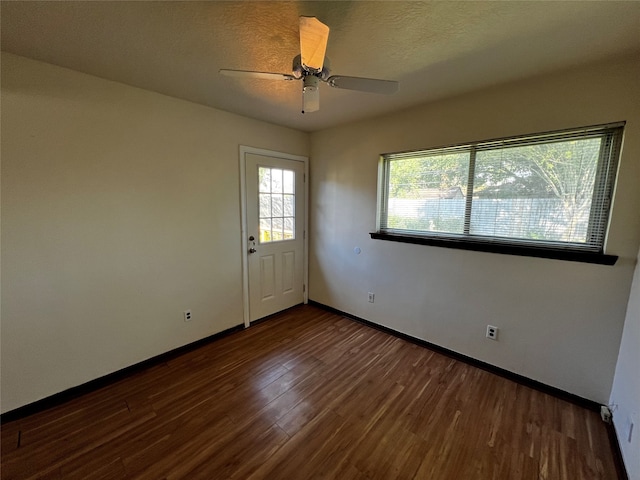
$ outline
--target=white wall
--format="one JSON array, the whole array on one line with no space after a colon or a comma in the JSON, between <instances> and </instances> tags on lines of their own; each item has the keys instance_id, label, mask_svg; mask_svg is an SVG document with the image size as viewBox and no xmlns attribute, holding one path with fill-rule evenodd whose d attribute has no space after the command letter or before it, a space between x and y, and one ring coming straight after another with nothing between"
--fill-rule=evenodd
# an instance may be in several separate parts
<instances>
[{"instance_id":1,"label":"white wall","mask_svg":"<svg viewBox=\"0 0 640 480\"><path fill-rule=\"evenodd\" d=\"M640 85L640 65L635 57L587 66L502 86L413 108L403 112L313 133L311 137L311 174L310 299L601 403L609 400L636 255L640 241ZM606 253L620 255L615 267L440 248L369 239L369 232L375 231L378 154L618 121L628 121ZM486 324L500 327L500 342L485 339ZM374 304L366 302L369 290L376 295ZM354 254L354 247L361 247L361 255Z\"/></svg>"},{"instance_id":2,"label":"white wall","mask_svg":"<svg viewBox=\"0 0 640 480\"><path fill-rule=\"evenodd\" d=\"M238 154L240 144L308 156L309 135L8 54L2 53L2 258L2 385L1 410L5 412L242 323L240 223ZM182 311L191 308L194 318L190 323L183 322Z\"/></svg>"},{"instance_id":3,"label":"white wall","mask_svg":"<svg viewBox=\"0 0 640 480\"><path fill-rule=\"evenodd\" d=\"M632 284L631 293L627 309L626 316L610 401L612 406L614 423L622 453L630 480L640 480L640 375L638 371L640 364L640 250Z\"/></svg>"}]
</instances>

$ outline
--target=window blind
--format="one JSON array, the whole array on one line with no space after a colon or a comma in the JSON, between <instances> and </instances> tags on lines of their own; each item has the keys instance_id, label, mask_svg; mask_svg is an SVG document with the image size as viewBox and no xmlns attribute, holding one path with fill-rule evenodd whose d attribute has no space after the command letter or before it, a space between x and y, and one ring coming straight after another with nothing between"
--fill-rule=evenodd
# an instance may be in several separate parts
<instances>
[{"instance_id":1,"label":"window blind","mask_svg":"<svg viewBox=\"0 0 640 480\"><path fill-rule=\"evenodd\" d=\"M463 241L485 242L602 252L609 218L611 199L622 141L624 122L450 146L419 151L383 154L381 158L379 208L379 231L442 238Z\"/></svg>"}]
</instances>

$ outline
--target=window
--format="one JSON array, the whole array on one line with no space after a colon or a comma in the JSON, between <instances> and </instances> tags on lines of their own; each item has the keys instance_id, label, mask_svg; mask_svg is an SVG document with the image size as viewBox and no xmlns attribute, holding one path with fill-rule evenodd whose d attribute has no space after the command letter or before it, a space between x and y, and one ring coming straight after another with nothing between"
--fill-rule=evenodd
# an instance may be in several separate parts
<instances>
[{"instance_id":1,"label":"window","mask_svg":"<svg viewBox=\"0 0 640 480\"><path fill-rule=\"evenodd\" d=\"M371 236L378 238L520 254L531 254L557 251L602 255L624 123L503 139L414 152L384 154L381 159L378 216L378 231Z\"/></svg>"},{"instance_id":2,"label":"window","mask_svg":"<svg viewBox=\"0 0 640 480\"><path fill-rule=\"evenodd\" d=\"M295 239L295 201L294 180L295 172L291 170L263 167L259 167L258 171L259 191L259 220L260 224L259 237L259 243L265 243Z\"/></svg>"}]
</instances>

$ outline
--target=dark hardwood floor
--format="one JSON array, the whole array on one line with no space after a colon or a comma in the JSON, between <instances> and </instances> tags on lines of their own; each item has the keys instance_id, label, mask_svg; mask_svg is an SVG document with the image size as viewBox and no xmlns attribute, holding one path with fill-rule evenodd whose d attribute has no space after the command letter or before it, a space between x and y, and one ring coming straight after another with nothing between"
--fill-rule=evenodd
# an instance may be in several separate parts
<instances>
[{"instance_id":1,"label":"dark hardwood floor","mask_svg":"<svg viewBox=\"0 0 640 480\"><path fill-rule=\"evenodd\" d=\"M616 470L606 430L598 414L313 306L300 306L113 384L43 412L2 425L2 479L308 479L315 478L338 479L616 479Z\"/></svg>"}]
</instances>

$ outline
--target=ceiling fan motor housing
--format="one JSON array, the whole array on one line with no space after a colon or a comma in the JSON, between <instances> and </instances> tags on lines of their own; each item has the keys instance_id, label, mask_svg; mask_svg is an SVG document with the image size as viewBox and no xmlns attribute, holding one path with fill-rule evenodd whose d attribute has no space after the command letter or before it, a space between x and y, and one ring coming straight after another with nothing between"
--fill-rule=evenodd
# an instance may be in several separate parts
<instances>
[{"instance_id":1,"label":"ceiling fan motor housing","mask_svg":"<svg viewBox=\"0 0 640 480\"><path fill-rule=\"evenodd\" d=\"M329 59L325 56L322 69L318 71L311 69L303 64L301 60L301 56L300 54L293 58L292 72L293 76L297 79L311 77L316 77L326 82L330 75L330 64Z\"/></svg>"}]
</instances>

